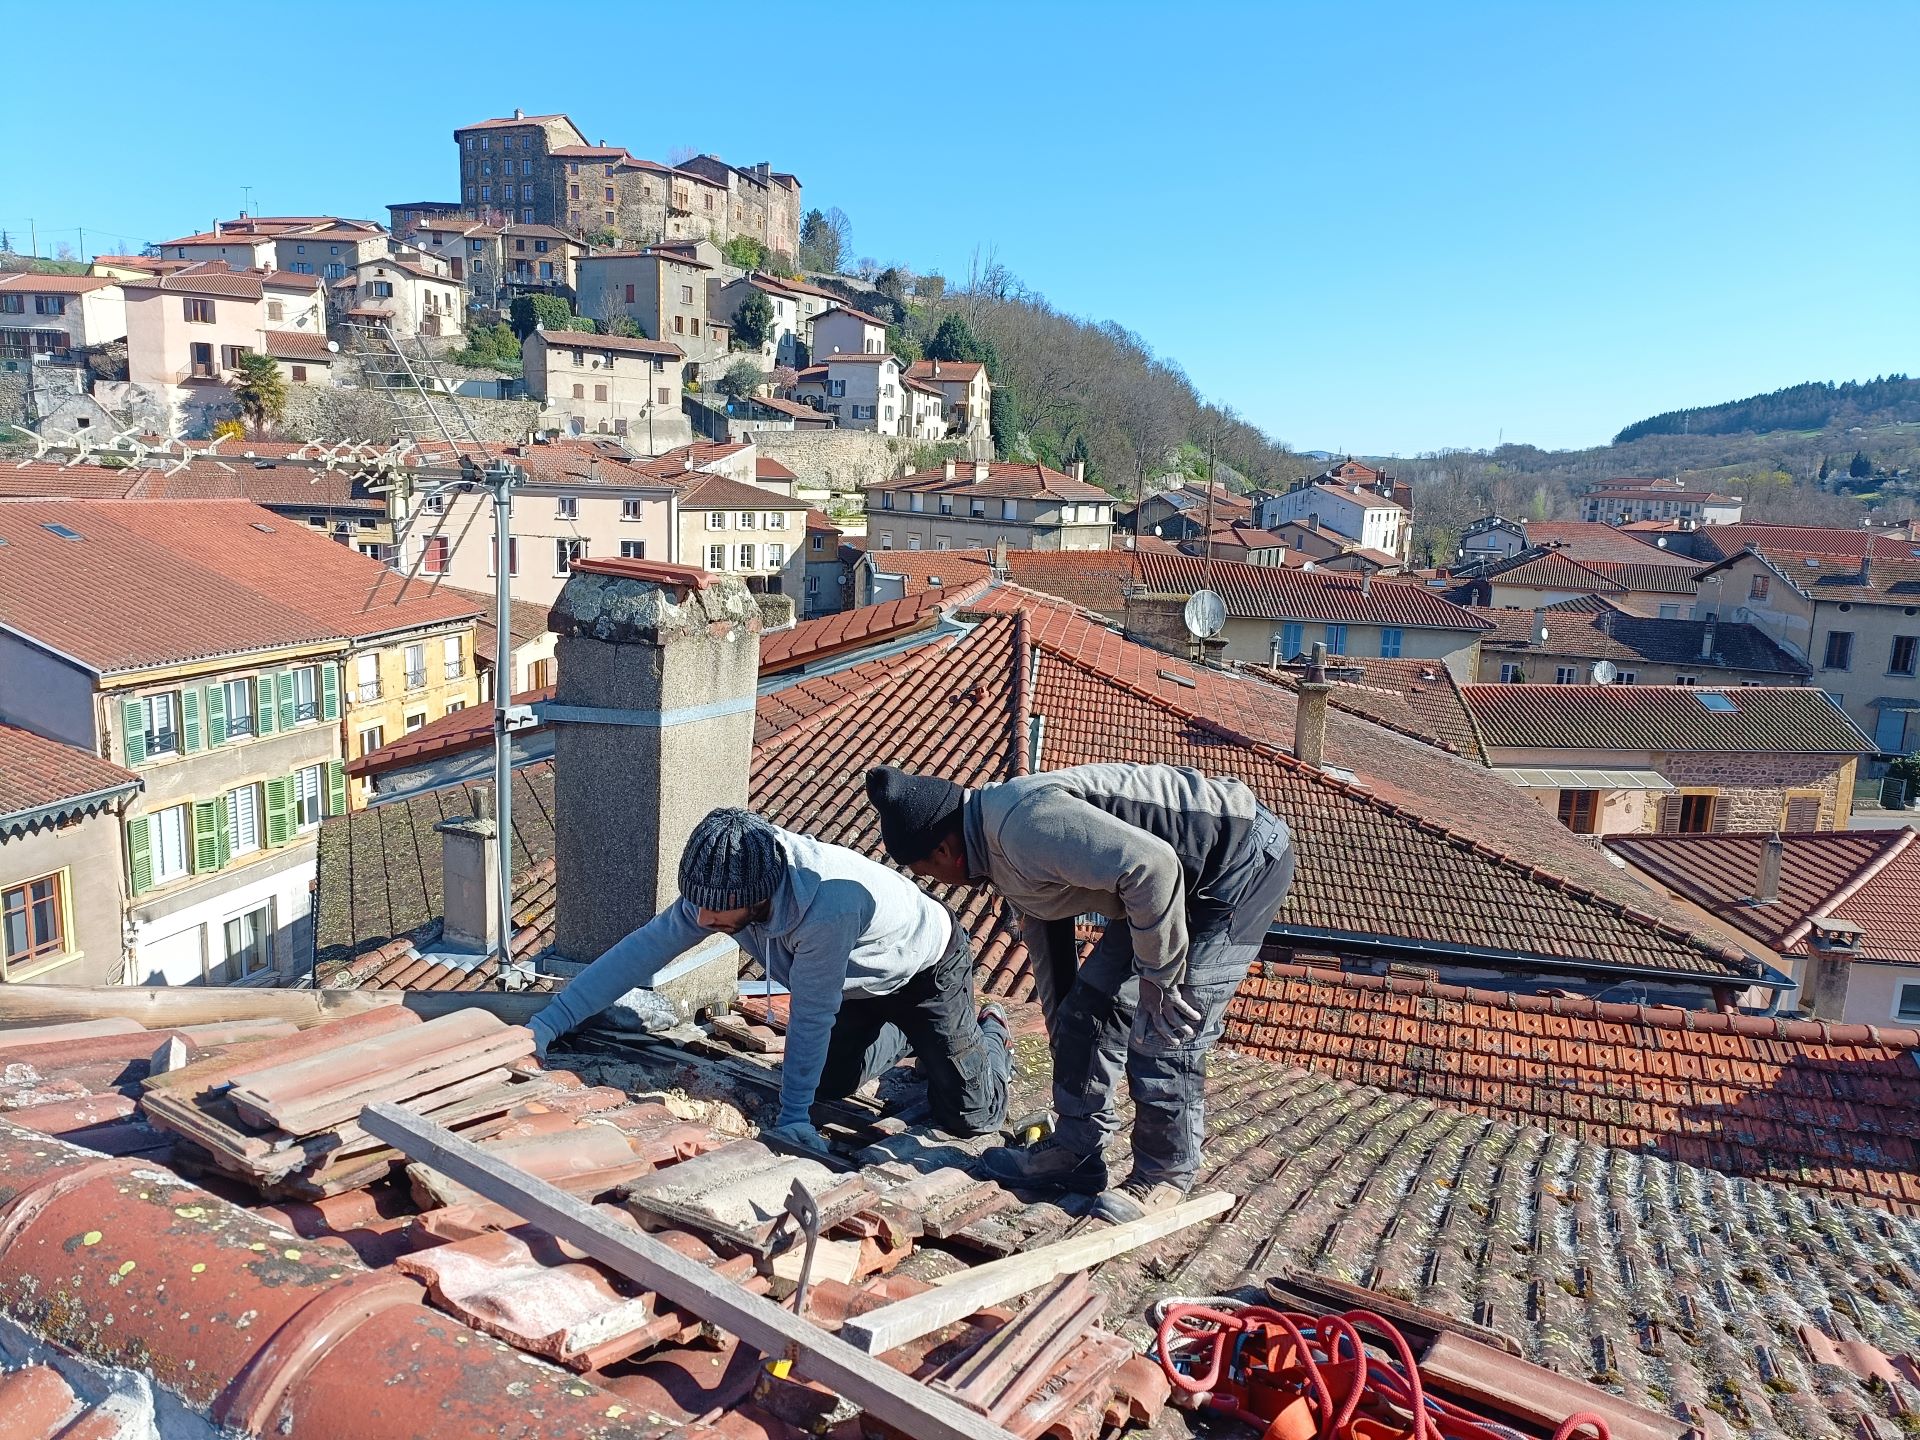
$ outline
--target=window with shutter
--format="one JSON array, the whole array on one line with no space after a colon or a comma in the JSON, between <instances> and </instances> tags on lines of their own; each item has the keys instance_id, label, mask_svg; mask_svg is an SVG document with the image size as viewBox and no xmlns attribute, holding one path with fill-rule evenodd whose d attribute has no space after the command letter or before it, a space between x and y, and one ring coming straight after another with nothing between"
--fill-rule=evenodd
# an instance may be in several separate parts
<instances>
[{"instance_id":1,"label":"window with shutter","mask_svg":"<svg viewBox=\"0 0 1920 1440\"><path fill-rule=\"evenodd\" d=\"M223 684L207 687L204 702L207 744L210 749L225 744L228 738L226 699L226 688Z\"/></svg>"},{"instance_id":2,"label":"window with shutter","mask_svg":"<svg viewBox=\"0 0 1920 1440\"><path fill-rule=\"evenodd\" d=\"M278 707L276 696L276 675L269 671L257 677L256 690L255 735L264 736L275 732Z\"/></svg>"},{"instance_id":3,"label":"window with shutter","mask_svg":"<svg viewBox=\"0 0 1920 1440\"><path fill-rule=\"evenodd\" d=\"M139 895L152 888L154 881L149 824L147 817L140 817L127 822L127 837L131 888L133 895Z\"/></svg>"},{"instance_id":4,"label":"window with shutter","mask_svg":"<svg viewBox=\"0 0 1920 1440\"><path fill-rule=\"evenodd\" d=\"M320 667L321 693L321 718L329 721L336 720L339 715L339 669L333 664L327 664Z\"/></svg>"},{"instance_id":5,"label":"window with shutter","mask_svg":"<svg viewBox=\"0 0 1920 1440\"><path fill-rule=\"evenodd\" d=\"M196 753L202 747L200 716L200 691L193 687L188 687L181 690L182 752L188 754Z\"/></svg>"},{"instance_id":6,"label":"window with shutter","mask_svg":"<svg viewBox=\"0 0 1920 1440\"><path fill-rule=\"evenodd\" d=\"M290 776L270 780L265 784L266 806L266 835L268 846L280 846L286 844L292 837L294 831L293 810L293 781Z\"/></svg>"},{"instance_id":7,"label":"window with shutter","mask_svg":"<svg viewBox=\"0 0 1920 1440\"><path fill-rule=\"evenodd\" d=\"M329 815L343 815L347 808L344 763L337 761L328 762L327 771L328 795L327 805Z\"/></svg>"},{"instance_id":8,"label":"window with shutter","mask_svg":"<svg viewBox=\"0 0 1920 1440\"><path fill-rule=\"evenodd\" d=\"M277 697L276 717L279 730L286 731L293 729L297 721L297 710L293 674L285 671L276 674L274 678Z\"/></svg>"},{"instance_id":9,"label":"window with shutter","mask_svg":"<svg viewBox=\"0 0 1920 1440\"><path fill-rule=\"evenodd\" d=\"M219 811L224 807L211 802L200 802L192 805L193 837L193 869L195 873L210 873L219 869L224 838L224 825Z\"/></svg>"},{"instance_id":10,"label":"window with shutter","mask_svg":"<svg viewBox=\"0 0 1920 1440\"><path fill-rule=\"evenodd\" d=\"M1791 833L1802 833L1818 829L1821 805L1819 796L1792 796L1787 800L1784 829Z\"/></svg>"},{"instance_id":11,"label":"window with shutter","mask_svg":"<svg viewBox=\"0 0 1920 1440\"><path fill-rule=\"evenodd\" d=\"M128 766L136 766L144 762L146 755L144 739L145 729L145 708L139 701L129 701L122 704L122 733L125 761Z\"/></svg>"}]
</instances>

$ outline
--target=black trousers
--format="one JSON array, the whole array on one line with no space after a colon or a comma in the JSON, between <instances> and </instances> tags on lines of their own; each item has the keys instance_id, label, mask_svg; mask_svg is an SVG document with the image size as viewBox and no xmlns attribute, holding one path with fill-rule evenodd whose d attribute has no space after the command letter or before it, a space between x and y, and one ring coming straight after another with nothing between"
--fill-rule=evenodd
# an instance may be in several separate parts
<instances>
[{"instance_id":1,"label":"black trousers","mask_svg":"<svg viewBox=\"0 0 1920 1440\"><path fill-rule=\"evenodd\" d=\"M874 997L846 997L837 1015L816 1098L841 1100L891 1067L910 1050L927 1085L929 1103L937 1127L960 1137L994 1132L1004 1122L1011 1071L1009 1036L1000 1024L980 1025L974 993L971 936L955 921L948 951L936 965L919 973L893 994Z\"/></svg>"}]
</instances>

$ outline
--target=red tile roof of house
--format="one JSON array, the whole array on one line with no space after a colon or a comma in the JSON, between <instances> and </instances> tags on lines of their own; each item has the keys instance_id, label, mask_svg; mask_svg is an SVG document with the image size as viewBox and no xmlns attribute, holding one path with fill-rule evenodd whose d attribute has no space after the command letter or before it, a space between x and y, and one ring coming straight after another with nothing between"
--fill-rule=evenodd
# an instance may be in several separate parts
<instances>
[{"instance_id":1,"label":"red tile roof of house","mask_svg":"<svg viewBox=\"0 0 1920 1440\"><path fill-rule=\"evenodd\" d=\"M1595 522L1567 521L1529 521L1524 524L1525 537L1530 547L1550 546L1571 557L1584 562L1598 560L1640 564L1684 562L1685 558L1668 549L1638 539L1619 528Z\"/></svg>"},{"instance_id":2,"label":"red tile roof of house","mask_svg":"<svg viewBox=\"0 0 1920 1440\"><path fill-rule=\"evenodd\" d=\"M118 279L88 275L59 275L34 272L0 272L0 290L48 294L81 294L121 284Z\"/></svg>"},{"instance_id":3,"label":"red tile roof of house","mask_svg":"<svg viewBox=\"0 0 1920 1440\"><path fill-rule=\"evenodd\" d=\"M1229 617L1339 622L1480 632L1490 628L1489 622L1419 585L1318 569L1284 569L1223 560L1209 563L1195 557L1148 552L1132 555L1140 583L1150 592L1189 595L1209 585L1223 596Z\"/></svg>"},{"instance_id":4,"label":"red tile roof of house","mask_svg":"<svg viewBox=\"0 0 1920 1440\"><path fill-rule=\"evenodd\" d=\"M1317 481L1310 487L1366 509L1406 509L1399 502L1362 485L1357 490L1350 484L1327 481Z\"/></svg>"},{"instance_id":5,"label":"red tile roof of house","mask_svg":"<svg viewBox=\"0 0 1920 1440\"><path fill-rule=\"evenodd\" d=\"M1890 1208L1920 1213L1920 1032L1491 992L1425 981L1333 973L1310 966L1279 964L1245 984L1232 1009L1226 1043L1267 1059L1548 1129L1578 1139L1738 1175L1805 1186Z\"/></svg>"},{"instance_id":6,"label":"red tile roof of house","mask_svg":"<svg viewBox=\"0 0 1920 1440\"><path fill-rule=\"evenodd\" d=\"M953 383L969 383L985 369L980 362L937 361L921 360L913 363L907 370L908 378L926 382Z\"/></svg>"},{"instance_id":7,"label":"red tile roof of house","mask_svg":"<svg viewBox=\"0 0 1920 1440\"><path fill-rule=\"evenodd\" d=\"M1492 748L1739 753L1771 752L1849 755L1874 754L1874 744L1822 690L1806 686L1742 686L1725 689L1692 686L1535 684L1473 684L1462 687L1463 696L1487 745Z\"/></svg>"},{"instance_id":8,"label":"red tile roof of house","mask_svg":"<svg viewBox=\"0 0 1920 1440\"><path fill-rule=\"evenodd\" d=\"M336 352L330 349L328 340L324 333L310 334L299 332L270 329L264 332L263 342L266 353L273 357L297 361L330 364L336 359Z\"/></svg>"},{"instance_id":9,"label":"red tile roof of house","mask_svg":"<svg viewBox=\"0 0 1920 1440\"><path fill-rule=\"evenodd\" d=\"M0 511L0 623L102 674L277 647L362 638L472 617L477 608L468 600L435 594L425 582L407 579L309 529L245 501L154 501L6 500ZM81 538L68 540L46 526L63 525ZM289 573L301 576L297 588L286 584Z\"/></svg>"},{"instance_id":10,"label":"red tile roof of house","mask_svg":"<svg viewBox=\"0 0 1920 1440\"><path fill-rule=\"evenodd\" d=\"M898 358L889 353L860 353L836 351L829 353L816 355L814 368L839 364L879 365L888 363L899 364Z\"/></svg>"},{"instance_id":11,"label":"red tile roof of house","mask_svg":"<svg viewBox=\"0 0 1920 1440\"><path fill-rule=\"evenodd\" d=\"M0 723L0 834L10 829L9 822L37 813L62 810L75 802L134 791L143 784L139 776L107 761L88 750L59 742L10 724Z\"/></svg>"},{"instance_id":12,"label":"red tile roof of house","mask_svg":"<svg viewBox=\"0 0 1920 1440\"><path fill-rule=\"evenodd\" d=\"M353 777L375 776L418 765L491 744L494 730L495 705L489 700L448 713L346 762L346 772ZM556 688L551 685L513 695L509 705L537 705L553 701ZM487 627L490 636L494 633L492 625Z\"/></svg>"},{"instance_id":13,"label":"red tile roof of house","mask_svg":"<svg viewBox=\"0 0 1920 1440\"><path fill-rule=\"evenodd\" d=\"M221 260L209 260L168 273L120 282L129 293L156 290L259 300L262 296L263 280L268 272L257 270L234 270ZM310 285L318 287L318 277L303 277Z\"/></svg>"},{"instance_id":14,"label":"red tile roof of house","mask_svg":"<svg viewBox=\"0 0 1920 1440\"><path fill-rule=\"evenodd\" d=\"M758 481L796 482L798 478L796 474L777 459L768 456L756 455L755 464L755 476Z\"/></svg>"},{"instance_id":15,"label":"red tile roof of house","mask_svg":"<svg viewBox=\"0 0 1920 1440\"><path fill-rule=\"evenodd\" d=\"M752 396L752 403L799 420L805 420L823 423L831 423L834 417L814 407L777 397L761 396Z\"/></svg>"},{"instance_id":16,"label":"red tile roof of house","mask_svg":"<svg viewBox=\"0 0 1920 1440\"><path fill-rule=\"evenodd\" d=\"M1790 550L1773 546L1761 551L1751 547L1700 572L1715 573L1735 565L1750 556L1807 598L1836 603L1896 604L1904 609L1920 605L1920 557L1903 560L1842 556Z\"/></svg>"},{"instance_id":17,"label":"red tile roof of house","mask_svg":"<svg viewBox=\"0 0 1920 1440\"><path fill-rule=\"evenodd\" d=\"M1530 550L1522 552L1481 572L1485 579L1512 587L1619 594L1626 593L1627 586L1567 554L1555 550L1537 551Z\"/></svg>"},{"instance_id":18,"label":"red tile roof of house","mask_svg":"<svg viewBox=\"0 0 1920 1440\"><path fill-rule=\"evenodd\" d=\"M931 589L954 588L988 578L992 565L984 552L968 550L940 551L883 550L867 548L867 561L877 573L902 578L905 582L904 593L910 597Z\"/></svg>"},{"instance_id":19,"label":"red tile roof of house","mask_svg":"<svg viewBox=\"0 0 1920 1440\"><path fill-rule=\"evenodd\" d=\"M711 509L715 508L789 511L798 510L804 512L810 508L806 501L731 479L723 475L703 472L692 472L698 477L690 481L681 491L681 506L686 509Z\"/></svg>"},{"instance_id":20,"label":"red tile roof of house","mask_svg":"<svg viewBox=\"0 0 1920 1440\"><path fill-rule=\"evenodd\" d=\"M1440 660L1394 659L1341 659L1329 677L1333 684L1328 703L1395 732L1476 760L1483 759L1481 742L1452 675ZM1296 693L1305 673L1298 669L1275 670L1262 666L1247 666L1248 672Z\"/></svg>"},{"instance_id":21,"label":"red tile roof of house","mask_svg":"<svg viewBox=\"0 0 1920 1440\"><path fill-rule=\"evenodd\" d=\"M1584 561L1588 568L1623 587L1626 591L1691 596L1697 594L1697 578L1706 567L1674 557L1677 563L1627 563L1603 560Z\"/></svg>"},{"instance_id":22,"label":"red tile roof of house","mask_svg":"<svg viewBox=\"0 0 1920 1440\"><path fill-rule=\"evenodd\" d=\"M976 479L977 462L959 462L954 478L948 480L943 468L904 474L868 487L869 493L894 491L977 495L988 498L1053 499L1068 501L1111 501L1112 495L1098 487L1038 463L990 462L984 479ZM833 360L862 358L833 356Z\"/></svg>"},{"instance_id":23,"label":"red tile roof of house","mask_svg":"<svg viewBox=\"0 0 1920 1440\"><path fill-rule=\"evenodd\" d=\"M811 507L807 513L806 528L811 532L819 532L836 536L844 533L826 513Z\"/></svg>"},{"instance_id":24,"label":"red tile roof of house","mask_svg":"<svg viewBox=\"0 0 1920 1440\"><path fill-rule=\"evenodd\" d=\"M1104 551L1047 551L1009 550L1007 557L1009 578L1022 587L1064 600L1073 605L1118 620L1123 612L1122 589L1133 581L1136 573L1132 550L1111 549ZM989 552L975 551L980 556L984 564Z\"/></svg>"},{"instance_id":25,"label":"red tile roof of house","mask_svg":"<svg viewBox=\"0 0 1920 1440\"><path fill-rule=\"evenodd\" d=\"M937 623L942 606L961 598L936 589L800 622L791 628L762 635L760 647L760 669L762 676L777 674L932 628Z\"/></svg>"},{"instance_id":26,"label":"red tile roof of house","mask_svg":"<svg viewBox=\"0 0 1920 1440\"><path fill-rule=\"evenodd\" d=\"M1763 905L1750 901L1768 836L1759 834L1609 835L1605 844L1678 895L1701 906L1775 951L1809 955L1813 918L1833 918L1859 925L1864 932L1858 955L1864 959L1920 965L1920 832L1904 827L1881 830L1815 832L1784 835L1777 900Z\"/></svg>"},{"instance_id":27,"label":"red tile roof of house","mask_svg":"<svg viewBox=\"0 0 1920 1440\"><path fill-rule=\"evenodd\" d=\"M539 332L548 347L557 349L643 354L677 359L684 358L685 351L670 342L656 341L638 337L609 335L580 331L548 331L542 328Z\"/></svg>"},{"instance_id":28,"label":"red tile roof of house","mask_svg":"<svg viewBox=\"0 0 1920 1440\"><path fill-rule=\"evenodd\" d=\"M1871 552L1875 559L1901 560L1914 558L1920 542L1868 530L1742 522L1738 524L1702 526L1695 533L1702 545L1702 553L1711 560L1733 557L1749 546L1762 550L1781 550L1791 555L1858 557Z\"/></svg>"},{"instance_id":29,"label":"red tile roof of house","mask_svg":"<svg viewBox=\"0 0 1920 1440\"><path fill-rule=\"evenodd\" d=\"M539 115L518 115L488 119L459 127L453 132L457 135L467 131L542 124L556 120L564 121L578 133L578 129L567 115L560 113Z\"/></svg>"},{"instance_id":30,"label":"red tile roof of house","mask_svg":"<svg viewBox=\"0 0 1920 1440\"><path fill-rule=\"evenodd\" d=\"M1533 610L1475 608L1475 612L1493 623L1495 629L1482 638L1483 649L1620 661L1778 672L1784 676L1808 676L1811 669L1751 623L1715 622L1711 656L1701 657L1709 622L1684 619L1657 619L1625 613L1605 606L1593 610L1547 607L1544 617L1547 636L1543 643L1535 638L1539 618Z\"/></svg>"}]
</instances>

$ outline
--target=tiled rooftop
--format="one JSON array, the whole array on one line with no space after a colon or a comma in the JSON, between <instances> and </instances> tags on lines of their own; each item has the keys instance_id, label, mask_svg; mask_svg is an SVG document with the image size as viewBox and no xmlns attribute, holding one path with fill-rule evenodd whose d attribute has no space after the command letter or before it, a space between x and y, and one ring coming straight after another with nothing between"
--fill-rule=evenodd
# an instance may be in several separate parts
<instances>
[{"instance_id":1,"label":"tiled rooftop","mask_svg":"<svg viewBox=\"0 0 1920 1440\"><path fill-rule=\"evenodd\" d=\"M905 595L912 596L930 590L952 590L989 578L991 564L986 552L970 550L933 551L882 550L869 547L865 552L874 570L879 573L905 579Z\"/></svg>"},{"instance_id":2,"label":"tiled rooftop","mask_svg":"<svg viewBox=\"0 0 1920 1440\"><path fill-rule=\"evenodd\" d=\"M1497 627L1481 639L1487 651L1533 651L1545 655L1684 666L1694 665L1777 672L1784 676L1808 676L1811 669L1751 623L1715 622L1711 657L1701 658L1709 623L1703 620L1661 619L1633 615L1608 606L1593 610L1548 608L1545 618L1548 635L1544 642L1535 641L1536 617L1532 610L1475 608L1475 612Z\"/></svg>"},{"instance_id":3,"label":"tiled rooftop","mask_svg":"<svg viewBox=\"0 0 1920 1440\"><path fill-rule=\"evenodd\" d=\"M1554 546L1562 553L1582 562L1609 561L1628 563L1681 563L1687 559L1669 549L1638 539L1619 528L1595 522L1567 521L1531 521L1524 524L1525 538L1531 546Z\"/></svg>"},{"instance_id":4,"label":"tiled rooftop","mask_svg":"<svg viewBox=\"0 0 1920 1440\"><path fill-rule=\"evenodd\" d=\"M1920 835L1907 826L1890 829L1789 834L1784 837L1777 899L1765 905L1750 902L1767 837L1759 834L1620 835L1606 837L1608 847L1685 899L1705 908L1775 951L1807 954L1813 917L1836 918L1862 927L1860 957L1920 965Z\"/></svg>"},{"instance_id":5,"label":"tiled rooftop","mask_svg":"<svg viewBox=\"0 0 1920 1440\"><path fill-rule=\"evenodd\" d=\"M1452 675L1441 661L1366 658L1342 664L1330 676L1334 686L1329 696L1330 705L1363 717L1382 727L1476 760L1483 758L1480 740ZM1250 672L1296 692L1302 677L1301 670L1249 667Z\"/></svg>"},{"instance_id":6,"label":"tiled rooftop","mask_svg":"<svg viewBox=\"0 0 1920 1440\"><path fill-rule=\"evenodd\" d=\"M1920 556L1897 560L1833 555L1819 552L1795 551L1771 545L1763 550L1750 549L1719 563L1716 569L1736 564L1744 554L1754 554L1785 582L1811 598L1832 603L1872 603L1897 605L1907 609L1920 604Z\"/></svg>"},{"instance_id":7,"label":"tiled rooftop","mask_svg":"<svg viewBox=\"0 0 1920 1440\"><path fill-rule=\"evenodd\" d=\"M1229 617L1343 622L1479 632L1488 628L1487 622L1419 585L1316 569L1311 571L1249 565L1225 560L1211 564L1193 557L1148 551L1131 554L1139 581L1151 592L1189 595L1209 585L1222 595Z\"/></svg>"},{"instance_id":8,"label":"tiled rooftop","mask_svg":"<svg viewBox=\"0 0 1920 1440\"><path fill-rule=\"evenodd\" d=\"M82 748L63 744L22 728L0 723L0 833L4 833L14 824L24 824L27 817L62 814L77 802L115 792L130 793L142 784L138 776Z\"/></svg>"},{"instance_id":9,"label":"tiled rooftop","mask_svg":"<svg viewBox=\"0 0 1920 1440\"><path fill-rule=\"evenodd\" d=\"M1583 591L1618 594L1626 591L1625 585L1602 574L1596 569L1559 550L1522 551L1507 560L1488 567L1483 573L1486 578L1511 587Z\"/></svg>"},{"instance_id":10,"label":"tiled rooftop","mask_svg":"<svg viewBox=\"0 0 1920 1440\"><path fill-rule=\"evenodd\" d=\"M953 478L947 478L942 468L907 473L868 487L869 494L889 492L912 492L1020 499L1054 499L1066 501L1111 501L1112 495L1096 486L1040 464L1004 462L986 464L986 478L976 478L976 464L960 461ZM832 361L861 360L860 356L833 355L826 358Z\"/></svg>"},{"instance_id":11,"label":"tiled rooftop","mask_svg":"<svg viewBox=\"0 0 1920 1440\"><path fill-rule=\"evenodd\" d=\"M922 629L931 628L946 597L942 591L923 591L894 600L857 608L801 622L788 629L763 635L760 646L760 672L764 676L798 668L885 640L898 638Z\"/></svg>"},{"instance_id":12,"label":"tiled rooftop","mask_svg":"<svg viewBox=\"0 0 1920 1440\"><path fill-rule=\"evenodd\" d=\"M1592 1143L1652 1154L1732 1174L1803 1185L1920 1215L1920 1032L1491 992L1416 980L1334 973L1306 965L1278 964L1243 988L1229 1025L1228 1044L1281 1063L1305 1066L1346 1080L1546 1128Z\"/></svg>"},{"instance_id":13,"label":"tiled rooftop","mask_svg":"<svg viewBox=\"0 0 1920 1440\"><path fill-rule=\"evenodd\" d=\"M1873 754L1873 744L1822 691L1808 686L1745 686L1723 689L1691 686L1512 684L1471 684L1461 688L1467 705L1488 747L1584 750L1704 752L1796 752L1845 755Z\"/></svg>"},{"instance_id":14,"label":"tiled rooftop","mask_svg":"<svg viewBox=\"0 0 1920 1440\"><path fill-rule=\"evenodd\" d=\"M1875 559L1910 560L1920 548L1920 542L1868 530L1745 522L1731 525L1701 526L1695 533L1701 546L1700 554L1711 561L1735 556L1748 546L1767 551L1778 549L1788 553L1855 558L1871 553Z\"/></svg>"}]
</instances>

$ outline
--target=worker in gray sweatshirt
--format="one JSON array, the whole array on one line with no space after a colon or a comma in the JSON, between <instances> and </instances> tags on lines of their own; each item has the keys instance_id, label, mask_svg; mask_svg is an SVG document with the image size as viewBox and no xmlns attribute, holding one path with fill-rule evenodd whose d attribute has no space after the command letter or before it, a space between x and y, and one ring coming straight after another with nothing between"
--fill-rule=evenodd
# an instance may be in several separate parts
<instances>
[{"instance_id":1,"label":"worker in gray sweatshirt","mask_svg":"<svg viewBox=\"0 0 1920 1440\"><path fill-rule=\"evenodd\" d=\"M921 877L950 884L992 883L1019 914L1052 1048L1055 1131L1038 1146L992 1150L983 1159L988 1172L1011 1185L1099 1194L1098 1213L1126 1221L1175 1203L1190 1191L1202 1156L1205 1055L1223 1033L1227 1010L1291 884L1295 865L1289 830L1243 783L1166 765L1096 764L1020 777L968 791L948 780L881 767L868 772L868 789L889 855ZM1124 1072L1135 1105L1131 1175L1112 1188L1103 1150L1119 1124L1113 1091ZM1105 932L1081 964L1072 933L1076 917L1103 916Z\"/></svg>"},{"instance_id":2,"label":"worker in gray sweatshirt","mask_svg":"<svg viewBox=\"0 0 1920 1440\"><path fill-rule=\"evenodd\" d=\"M635 988L647 988L660 970L711 933L726 933L790 993L790 1014L782 1066L778 1124L765 1133L787 1145L824 1152L827 1146L810 1120L815 1100L844 1098L911 1050L926 1084L935 1124L954 1135L971 1136L995 1130L1004 1120L1011 1067L1009 1032L1000 1007L975 1008L971 938L949 911L897 872L850 850L779 828L745 809L717 809L700 821L687 842L679 869L680 898L595 960L530 1021L542 1056L549 1044Z\"/></svg>"}]
</instances>

